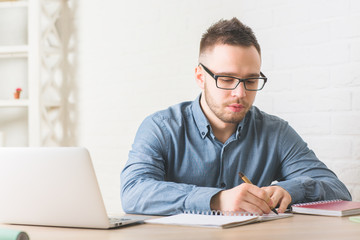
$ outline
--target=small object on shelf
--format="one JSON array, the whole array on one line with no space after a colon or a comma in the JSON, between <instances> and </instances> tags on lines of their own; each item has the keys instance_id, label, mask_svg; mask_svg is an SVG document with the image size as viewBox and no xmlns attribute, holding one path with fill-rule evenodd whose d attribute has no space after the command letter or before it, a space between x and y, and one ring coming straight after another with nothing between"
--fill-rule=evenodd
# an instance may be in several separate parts
<instances>
[{"instance_id":1,"label":"small object on shelf","mask_svg":"<svg viewBox=\"0 0 360 240\"><path fill-rule=\"evenodd\" d=\"M20 94L22 90L21 88L17 88L14 94L14 98L16 99L20 99Z\"/></svg>"}]
</instances>

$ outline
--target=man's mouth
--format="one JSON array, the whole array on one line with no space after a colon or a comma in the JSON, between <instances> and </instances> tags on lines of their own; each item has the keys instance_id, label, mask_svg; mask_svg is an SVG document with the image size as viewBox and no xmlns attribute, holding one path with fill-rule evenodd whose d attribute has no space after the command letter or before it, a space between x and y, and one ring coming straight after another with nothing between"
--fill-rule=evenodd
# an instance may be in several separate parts
<instances>
[{"instance_id":1,"label":"man's mouth","mask_svg":"<svg viewBox=\"0 0 360 240\"><path fill-rule=\"evenodd\" d=\"M244 105L240 104L231 104L227 106L228 109L229 107L230 111L235 112L239 112L243 110L245 108Z\"/></svg>"}]
</instances>

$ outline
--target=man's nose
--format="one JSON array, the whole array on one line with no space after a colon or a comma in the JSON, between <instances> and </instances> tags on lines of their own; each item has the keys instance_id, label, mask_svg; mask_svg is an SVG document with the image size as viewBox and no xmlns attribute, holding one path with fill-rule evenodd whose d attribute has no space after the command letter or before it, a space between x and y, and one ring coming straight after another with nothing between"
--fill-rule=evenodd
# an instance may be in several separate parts
<instances>
[{"instance_id":1,"label":"man's nose","mask_svg":"<svg viewBox=\"0 0 360 240\"><path fill-rule=\"evenodd\" d=\"M236 88L230 91L232 91L232 96L236 97L240 97L241 98L246 96L246 90L243 82L240 82Z\"/></svg>"}]
</instances>

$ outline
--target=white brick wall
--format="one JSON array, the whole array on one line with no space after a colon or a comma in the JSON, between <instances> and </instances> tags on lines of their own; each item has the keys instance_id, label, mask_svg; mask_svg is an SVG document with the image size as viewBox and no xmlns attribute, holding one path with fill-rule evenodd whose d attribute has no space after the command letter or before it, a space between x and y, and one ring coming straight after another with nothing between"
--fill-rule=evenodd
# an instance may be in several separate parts
<instances>
[{"instance_id":1,"label":"white brick wall","mask_svg":"<svg viewBox=\"0 0 360 240\"><path fill-rule=\"evenodd\" d=\"M77 7L78 65L77 75L79 92L78 103L78 144L89 148L92 155L107 209L111 212L121 212L119 193L119 174L127 159L127 155L139 124L148 114L181 101L194 99L199 92L193 76L194 68L197 62L198 46L201 35L210 24L222 18L230 18L235 16L253 28L261 44L263 53L263 71L269 78L269 83L257 97L256 104L265 111L283 117L299 132L317 154L348 186L355 200L360 200L360 0L304 0L300 1L270 0L149 0L115 1L104 3L80 0Z\"/></svg>"},{"instance_id":2,"label":"white brick wall","mask_svg":"<svg viewBox=\"0 0 360 240\"><path fill-rule=\"evenodd\" d=\"M353 195L354 200L360 200L360 159L359 155L360 129L360 52L359 48L360 32L360 1L317 1L280 1L275 5L262 6L261 1L253 1L261 9L272 13L267 22L273 23L265 28L255 27L254 29L263 48L263 71L269 78L269 86L258 96L256 104L266 111L282 117L287 120L303 137L321 160L325 162L345 183ZM247 18L247 16L256 14L257 9L250 7L241 9L245 14L243 20L250 26L261 26L260 22L265 21L261 17L255 18Z\"/></svg>"}]
</instances>

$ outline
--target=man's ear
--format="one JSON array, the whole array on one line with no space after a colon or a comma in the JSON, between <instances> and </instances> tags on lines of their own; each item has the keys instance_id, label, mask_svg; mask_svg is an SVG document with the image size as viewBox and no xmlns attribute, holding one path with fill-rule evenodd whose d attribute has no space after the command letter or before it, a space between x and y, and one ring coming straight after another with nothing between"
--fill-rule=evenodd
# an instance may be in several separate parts
<instances>
[{"instance_id":1,"label":"man's ear","mask_svg":"<svg viewBox=\"0 0 360 240\"><path fill-rule=\"evenodd\" d=\"M199 66L198 65L195 69L195 79L198 85L201 89L204 89L205 81L205 77L203 73L202 68Z\"/></svg>"}]
</instances>

